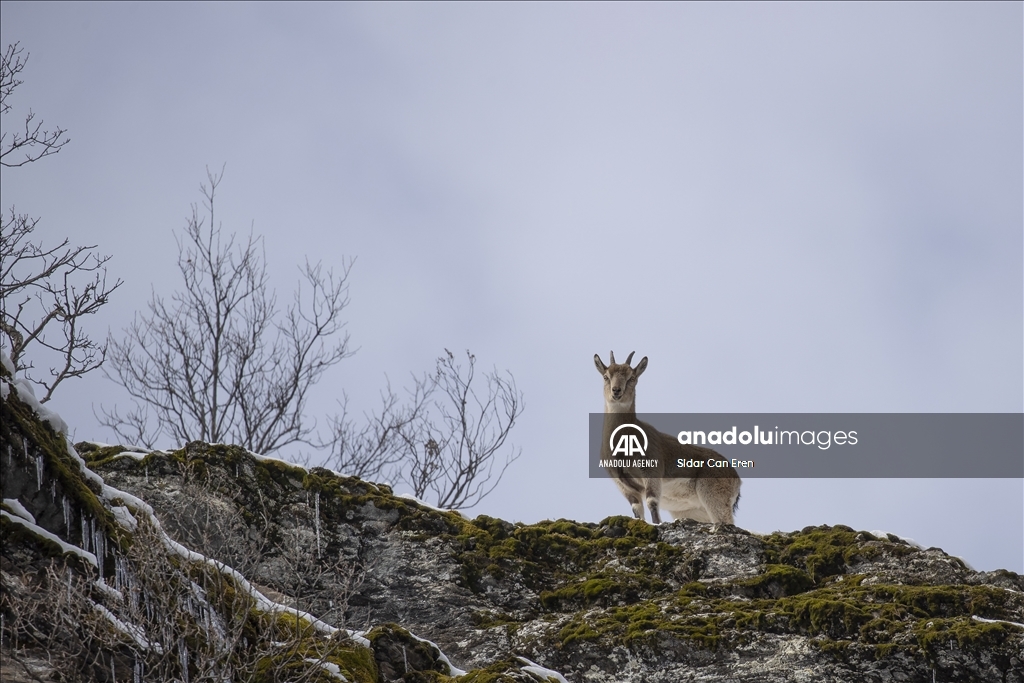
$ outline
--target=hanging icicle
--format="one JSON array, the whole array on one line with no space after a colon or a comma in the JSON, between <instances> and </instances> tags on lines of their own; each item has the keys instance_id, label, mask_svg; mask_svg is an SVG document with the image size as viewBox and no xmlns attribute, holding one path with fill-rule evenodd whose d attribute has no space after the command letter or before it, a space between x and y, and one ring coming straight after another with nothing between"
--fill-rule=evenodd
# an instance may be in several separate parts
<instances>
[{"instance_id":1,"label":"hanging icicle","mask_svg":"<svg viewBox=\"0 0 1024 683\"><path fill-rule=\"evenodd\" d=\"M179 658L182 669L182 677L183 683L189 683L189 676L188 665L189 659L188 654L187 645L184 639L179 638Z\"/></svg>"},{"instance_id":2,"label":"hanging icicle","mask_svg":"<svg viewBox=\"0 0 1024 683\"><path fill-rule=\"evenodd\" d=\"M128 589L127 567L123 557L115 552L114 563L115 568L114 585L115 589L123 593Z\"/></svg>"},{"instance_id":3,"label":"hanging icicle","mask_svg":"<svg viewBox=\"0 0 1024 683\"><path fill-rule=\"evenodd\" d=\"M89 531L89 527L86 516L83 510L81 518L81 546L84 551L89 552L90 549L89 544L90 536Z\"/></svg>"},{"instance_id":4,"label":"hanging icicle","mask_svg":"<svg viewBox=\"0 0 1024 683\"><path fill-rule=\"evenodd\" d=\"M43 456L40 452L35 459L37 479L37 488L42 491L43 481L43 475L44 465L45 465Z\"/></svg>"},{"instance_id":5,"label":"hanging icicle","mask_svg":"<svg viewBox=\"0 0 1024 683\"><path fill-rule=\"evenodd\" d=\"M314 520L316 535L317 558L321 558L322 554L321 543L320 505L320 491L315 491L315 515Z\"/></svg>"},{"instance_id":6,"label":"hanging icicle","mask_svg":"<svg viewBox=\"0 0 1024 683\"><path fill-rule=\"evenodd\" d=\"M96 556L99 576L100 580L104 580L105 548L105 537L102 528L98 527L95 519L91 519L91 526L93 551Z\"/></svg>"}]
</instances>

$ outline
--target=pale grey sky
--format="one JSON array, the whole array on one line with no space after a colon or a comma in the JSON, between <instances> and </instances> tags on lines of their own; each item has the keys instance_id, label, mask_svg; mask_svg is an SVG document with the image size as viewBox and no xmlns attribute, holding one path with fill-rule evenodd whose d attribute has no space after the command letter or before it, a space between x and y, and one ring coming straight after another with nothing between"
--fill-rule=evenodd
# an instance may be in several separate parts
<instances>
[{"instance_id":1,"label":"pale grey sky","mask_svg":"<svg viewBox=\"0 0 1024 683\"><path fill-rule=\"evenodd\" d=\"M562 517L594 521L629 509L610 481L586 479L587 412L602 410L601 383L590 358L635 350L651 362L638 387L638 409L651 412L1020 412L1024 407L1024 217L1022 6L1018 3L800 4L75 4L2 2L0 36L32 53L14 104L68 130L73 141L56 157L2 174L3 206L42 217L37 236L52 244L66 236L113 255L109 270L127 283L90 327L97 337L123 328L155 291L168 295L177 286L173 230L181 230L208 167L228 165L217 208L226 230L263 234L274 280L282 294L292 288L305 255L333 264L356 255L347 320L358 355L339 366L317 390L316 414L328 413L343 388L356 409L372 408L386 372L394 384L429 367L444 348L474 350L483 366L510 369L526 396L526 411L512 438L524 451L499 488L474 511L526 522ZM1024 481L747 480L736 523L759 532L825 523L891 531L959 555L978 568L1024 570ZM52 403L82 438L110 439L94 420L91 407L125 400L118 387L97 374L63 388Z\"/></svg>"}]
</instances>

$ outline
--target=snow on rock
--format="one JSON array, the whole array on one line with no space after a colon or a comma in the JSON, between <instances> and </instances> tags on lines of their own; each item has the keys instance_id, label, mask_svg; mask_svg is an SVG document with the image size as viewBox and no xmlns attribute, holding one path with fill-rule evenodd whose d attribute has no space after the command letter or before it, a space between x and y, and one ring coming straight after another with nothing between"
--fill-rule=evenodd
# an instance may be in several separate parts
<instances>
[{"instance_id":1,"label":"snow on rock","mask_svg":"<svg viewBox=\"0 0 1024 683\"><path fill-rule=\"evenodd\" d=\"M164 651L162 647L158 642L151 643L145 637L143 630L138 626L134 624L128 623L122 621L108 609L102 605L94 602L93 607L110 622L113 627L117 630L133 639L143 650L149 650L151 647L160 654Z\"/></svg>"},{"instance_id":2,"label":"snow on rock","mask_svg":"<svg viewBox=\"0 0 1024 683\"><path fill-rule=\"evenodd\" d=\"M1024 629L1024 623L1021 623L1012 621L984 618L976 615L972 615L972 620L982 623L987 623L992 624L999 623L1006 624Z\"/></svg>"},{"instance_id":3,"label":"snow on rock","mask_svg":"<svg viewBox=\"0 0 1024 683\"><path fill-rule=\"evenodd\" d=\"M409 493L399 493L394 496L402 499L409 500L423 507L440 512L448 512L457 514L464 518L468 518L465 514L456 509L442 509L425 502Z\"/></svg>"},{"instance_id":4,"label":"snow on rock","mask_svg":"<svg viewBox=\"0 0 1024 683\"><path fill-rule=\"evenodd\" d=\"M138 525L137 521L128 508L124 506L111 505L110 509L116 519L121 526L129 531L135 531Z\"/></svg>"},{"instance_id":5,"label":"snow on rock","mask_svg":"<svg viewBox=\"0 0 1024 683\"><path fill-rule=\"evenodd\" d=\"M10 514L5 510L0 510L0 515L9 521L24 527L37 536L57 544L61 548L64 553L70 553L79 557L95 567L99 566L96 557L93 553L86 551L79 547L68 543L56 535L44 529L22 517Z\"/></svg>"},{"instance_id":6,"label":"snow on rock","mask_svg":"<svg viewBox=\"0 0 1024 683\"><path fill-rule=\"evenodd\" d=\"M24 507L19 500L15 499L5 498L2 502L13 512L19 516L33 524L36 523L35 517L26 509Z\"/></svg>"},{"instance_id":7,"label":"snow on rock","mask_svg":"<svg viewBox=\"0 0 1024 683\"><path fill-rule=\"evenodd\" d=\"M541 666L524 657L520 656L517 658L526 666L522 666L522 670L527 672L541 680L547 683L553 680L557 683L569 683L560 673Z\"/></svg>"},{"instance_id":8,"label":"snow on rock","mask_svg":"<svg viewBox=\"0 0 1024 683\"><path fill-rule=\"evenodd\" d=\"M329 673L332 677L342 681L348 682L348 679L341 673L341 669L335 664L330 662L323 662L319 660L310 658L305 658L304 661L308 663L316 664Z\"/></svg>"}]
</instances>

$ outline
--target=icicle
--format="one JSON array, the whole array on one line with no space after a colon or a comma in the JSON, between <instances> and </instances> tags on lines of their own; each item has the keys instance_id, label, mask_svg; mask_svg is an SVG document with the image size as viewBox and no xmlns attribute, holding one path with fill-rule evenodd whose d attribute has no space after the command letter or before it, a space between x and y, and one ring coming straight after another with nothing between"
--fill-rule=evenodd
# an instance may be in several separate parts
<instances>
[{"instance_id":1,"label":"icicle","mask_svg":"<svg viewBox=\"0 0 1024 683\"><path fill-rule=\"evenodd\" d=\"M320 491L315 491L315 516L314 520L316 533L317 551L317 557L321 558L321 536L320 513Z\"/></svg>"},{"instance_id":2,"label":"icicle","mask_svg":"<svg viewBox=\"0 0 1024 683\"><path fill-rule=\"evenodd\" d=\"M84 512L83 510L81 520L81 534L82 538L81 542L83 551L89 552L89 542L90 538L89 531L89 526Z\"/></svg>"},{"instance_id":3,"label":"icicle","mask_svg":"<svg viewBox=\"0 0 1024 683\"><path fill-rule=\"evenodd\" d=\"M148 466L146 466L145 469L145 481L147 485L149 484L148 475Z\"/></svg>"},{"instance_id":4,"label":"icicle","mask_svg":"<svg viewBox=\"0 0 1024 683\"><path fill-rule=\"evenodd\" d=\"M184 639L179 639L179 657L182 669L182 677L183 683L189 683L188 660L188 653L187 646Z\"/></svg>"},{"instance_id":5,"label":"icicle","mask_svg":"<svg viewBox=\"0 0 1024 683\"><path fill-rule=\"evenodd\" d=\"M44 462L43 456L41 453L37 455L35 461L36 465L37 481L37 488L42 491Z\"/></svg>"},{"instance_id":6,"label":"icicle","mask_svg":"<svg viewBox=\"0 0 1024 683\"><path fill-rule=\"evenodd\" d=\"M143 683L143 664L141 660L136 657L134 665L133 678L133 683Z\"/></svg>"},{"instance_id":7,"label":"icicle","mask_svg":"<svg viewBox=\"0 0 1024 683\"><path fill-rule=\"evenodd\" d=\"M51 497L50 495L51 501L55 499L56 493L55 487L56 485L56 480L54 479L55 480L51 480Z\"/></svg>"},{"instance_id":8,"label":"icicle","mask_svg":"<svg viewBox=\"0 0 1024 683\"><path fill-rule=\"evenodd\" d=\"M125 570L122 558L119 555L115 554L115 567L114 586L116 590L123 591L126 586L127 582L125 578Z\"/></svg>"},{"instance_id":9,"label":"icicle","mask_svg":"<svg viewBox=\"0 0 1024 683\"><path fill-rule=\"evenodd\" d=\"M96 554L99 577L102 581L104 577L105 551L105 537L102 529L97 527L95 519L91 519L92 533L92 540L95 556Z\"/></svg>"},{"instance_id":10,"label":"icicle","mask_svg":"<svg viewBox=\"0 0 1024 683\"><path fill-rule=\"evenodd\" d=\"M69 541L71 536L71 506L66 496L62 496L62 504L64 516L66 534Z\"/></svg>"}]
</instances>

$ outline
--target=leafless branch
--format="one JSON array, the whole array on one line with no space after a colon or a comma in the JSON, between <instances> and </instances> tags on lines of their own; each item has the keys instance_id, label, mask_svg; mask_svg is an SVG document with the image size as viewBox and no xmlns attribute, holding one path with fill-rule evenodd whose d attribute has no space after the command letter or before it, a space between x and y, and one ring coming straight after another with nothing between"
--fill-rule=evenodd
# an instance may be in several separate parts
<instances>
[{"instance_id":1,"label":"leafless branch","mask_svg":"<svg viewBox=\"0 0 1024 683\"><path fill-rule=\"evenodd\" d=\"M50 400L57 386L67 379L81 376L99 367L105 360L106 345L94 341L80 328L84 317L97 312L123 282L107 283L106 264L111 257L95 254L96 246L71 246L67 238L55 247L45 248L29 239L39 220L16 212L12 206L9 213L0 217L0 336L18 370L44 390L42 402ZM6 167L19 167L58 152L68 142L63 129L43 131L40 123L33 124L34 114L29 112L25 120L23 133L8 133L6 122L12 106L8 98L22 82L18 77L28 59L16 42L6 48L0 67L0 108L5 126L0 137L0 163ZM33 358L37 352L52 359L48 376L35 376L30 372L34 367Z\"/></svg>"},{"instance_id":2,"label":"leafless branch","mask_svg":"<svg viewBox=\"0 0 1024 683\"><path fill-rule=\"evenodd\" d=\"M316 425L305 415L309 391L328 369L351 354L340 313L348 305L347 280L353 261L344 261L340 274L308 261L301 273L308 292L303 296L301 284L291 305L280 314L275 295L269 288L262 240L251 233L243 243L234 234L224 237L215 219L215 197L224 169L218 175L208 171L208 184L201 185L208 223L194 204L183 236L178 237L178 265L184 287L167 301L154 292L146 313L138 315L120 339L110 338L112 378L126 388L134 400L134 407L122 416L116 408L103 411L101 422L121 436L150 445L162 435L181 443L194 440L236 443L258 453L268 453L294 443L314 443Z\"/></svg>"},{"instance_id":3,"label":"leafless branch","mask_svg":"<svg viewBox=\"0 0 1024 683\"><path fill-rule=\"evenodd\" d=\"M388 387L381 397L381 409L369 416L363 428L355 428L343 402L341 416L333 419L332 466L347 474L368 478L384 475L408 485L415 496L443 508L471 508L495 488L509 465L520 456L514 447L500 458L512 427L523 410L522 397L510 372L503 375L495 371L485 376L486 390L477 393L474 355L467 351L468 366L464 368L450 351L445 350L445 355L439 358L433 374L416 379L404 403Z\"/></svg>"},{"instance_id":4,"label":"leafless branch","mask_svg":"<svg viewBox=\"0 0 1024 683\"><path fill-rule=\"evenodd\" d=\"M36 122L34 113L30 110L25 118L23 131L11 133L5 128L0 136L0 164L5 167L18 167L37 161L43 157L58 153L71 139L65 136L66 130L58 127L53 130L43 130L41 120ZM8 46L4 52L0 66L0 112L5 117L13 107L7 99L23 81L18 78L19 73L24 69L29 56L15 43Z\"/></svg>"}]
</instances>

